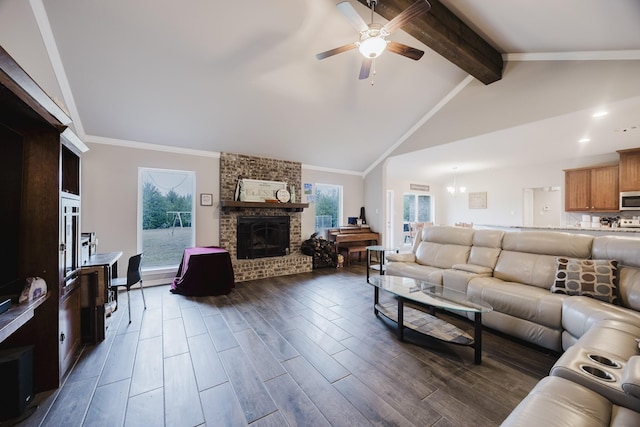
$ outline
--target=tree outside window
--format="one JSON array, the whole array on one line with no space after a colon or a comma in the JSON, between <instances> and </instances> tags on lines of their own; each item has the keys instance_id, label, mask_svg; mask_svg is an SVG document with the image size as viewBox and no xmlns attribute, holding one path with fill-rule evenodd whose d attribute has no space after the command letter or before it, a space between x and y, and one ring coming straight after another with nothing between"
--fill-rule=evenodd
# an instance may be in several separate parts
<instances>
[{"instance_id":1,"label":"tree outside window","mask_svg":"<svg viewBox=\"0 0 640 427\"><path fill-rule=\"evenodd\" d=\"M143 267L147 269L151 268L172 267L179 265L185 248L195 246L194 208L193 197L195 193L195 173L190 171L181 171L160 169L140 168L141 203L142 209L139 224L140 247L144 255Z\"/></svg>"}]
</instances>

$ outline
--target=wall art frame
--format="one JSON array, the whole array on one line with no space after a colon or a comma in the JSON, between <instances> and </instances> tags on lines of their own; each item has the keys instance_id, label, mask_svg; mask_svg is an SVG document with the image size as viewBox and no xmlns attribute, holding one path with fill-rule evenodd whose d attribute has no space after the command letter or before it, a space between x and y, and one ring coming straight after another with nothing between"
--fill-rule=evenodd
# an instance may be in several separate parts
<instances>
[{"instance_id":1,"label":"wall art frame","mask_svg":"<svg viewBox=\"0 0 640 427\"><path fill-rule=\"evenodd\" d=\"M213 194L209 193L201 193L200 196L200 205L203 206L213 206Z\"/></svg>"}]
</instances>

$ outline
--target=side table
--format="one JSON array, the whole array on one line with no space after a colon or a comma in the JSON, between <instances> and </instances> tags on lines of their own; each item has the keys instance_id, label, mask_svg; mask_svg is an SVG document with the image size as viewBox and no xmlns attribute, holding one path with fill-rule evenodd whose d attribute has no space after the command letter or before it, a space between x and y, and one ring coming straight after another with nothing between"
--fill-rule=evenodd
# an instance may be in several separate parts
<instances>
[{"instance_id":1,"label":"side table","mask_svg":"<svg viewBox=\"0 0 640 427\"><path fill-rule=\"evenodd\" d=\"M367 281L369 284L370 272L371 269L378 270L380 275L384 275L385 267L384 263L385 261L385 252L399 252L399 248L388 248L384 246L378 245L366 246L367 253L366 256L366 269ZM371 264L371 256L373 252L375 252L379 261L379 264Z\"/></svg>"}]
</instances>

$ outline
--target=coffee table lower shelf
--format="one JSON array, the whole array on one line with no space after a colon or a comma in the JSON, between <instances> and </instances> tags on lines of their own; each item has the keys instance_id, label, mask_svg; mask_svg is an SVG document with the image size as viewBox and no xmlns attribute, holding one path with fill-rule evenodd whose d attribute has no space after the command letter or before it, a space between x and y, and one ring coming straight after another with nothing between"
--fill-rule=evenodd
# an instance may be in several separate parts
<instances>
[{"instance_id":1,"label":"coffee table lower shelf","mask_svg":"<svg viewBox=\"0 0 640 427\"><path fill-rule=\"evenodd\" d=\"M379 313L398 324L398 328L397 335L401 342L404 338L404 328L412 329L417 332L447 343L466 346L470 346L474 348L474 360L475 364L481 364L481 343L479 339L475 339L470 335L464 331L448 322L426 312L410 306L409 302L405 301L401 298L397 298L397 305L393 303L381 304L379 303L374 305L375 313ZM480 336L481 320L476 317L474 334L477 338ZM397 320L400 315L403 327L402 328ZM479 318L479 312L475 315Z\"/></svg>"}]
</instances>

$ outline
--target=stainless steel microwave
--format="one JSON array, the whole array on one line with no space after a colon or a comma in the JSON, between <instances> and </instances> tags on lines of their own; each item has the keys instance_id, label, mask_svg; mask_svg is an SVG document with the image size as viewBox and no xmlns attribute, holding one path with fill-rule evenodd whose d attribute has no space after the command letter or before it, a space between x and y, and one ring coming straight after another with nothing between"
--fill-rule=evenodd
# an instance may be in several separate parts
<instances>
[{"instance_id":1,"label":"stainless steel microwave","mask_svg":"<svg viewBox=\"0 0 640 427\"><path fill-rule=\"evenodd\" d=\"M631 192L620 192L620 211L629 210L640 211L640 191L635 191Z\"/></svg>"}]
</instances>

